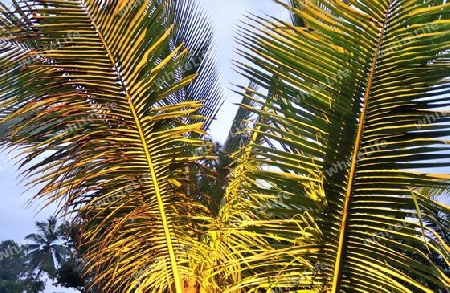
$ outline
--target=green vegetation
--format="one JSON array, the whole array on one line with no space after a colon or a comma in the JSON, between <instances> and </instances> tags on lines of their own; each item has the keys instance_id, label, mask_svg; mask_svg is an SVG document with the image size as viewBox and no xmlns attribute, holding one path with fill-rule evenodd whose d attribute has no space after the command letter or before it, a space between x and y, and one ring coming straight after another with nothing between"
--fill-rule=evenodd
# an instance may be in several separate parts
<instances>
[{"instance_id":1,"label":"green vegetation","mask_svg":"<svg viewBox=\"0 0 450 293\"><path fill-rule=\"evenodd\" d=\"M112 1L86 0L13 1L13 13L4 6L0 12L0 98L2 143L9 148L20 148L23 154L21 167L28 182L41 188L35 198L61 203L61 211L72 214L80 230L75 247L80 254L61 269L66 272L87 272L84 281L72 277L72 284L94 284L104 292L207 293L298 292L431 293L450 288L449 206L434 197L449 190L450 176L442 168L449 168L448 112L441 109L450 106L450 3L444 0L295 0L279 2L291 15L290 21L250 15L238 34L239 53L246 59L234 67L251 82L236 89L243 97L228 139L220 146L206 134L222 100L211 43L212 31L208 19L193 0ZM60 252L45 233L56 229L50 224L42 229L44 250L34 250L46 257L32 263L53 277L58 275L48 255Z\"/></svg>"},{"instance_id":2,"label":"green vegetation","mask_svg":"<svg viewBox=\"0 0 450 293\"><path fill-rule=\"evenodd\" d=\"M26 235L23 246L18 244L12 240L6 240L0 243L0 292L5 293L35 293L42 292L45 288L45 276L41 273L44 273L52 280L56 281L58 275L58 284L62 284L59 279L63 278L67 275L63 270L64 265L70 262L73 257L74 250L70 246L70 236L64 237L65 233L63 229L67 226L72 226L68 222L59 227L56 226L57 222L56 218L52 217L45 222L35 222L39 232ZM56 259L58 263L54 263Z\"/></svg>"},{"instance_id":3,"label":"green vegetation","mask_svg":"<svg viewBox=\"0 0 450 293\"><path fill-rule=\"evenodd\" d=\"M0 293L21 293L25 292L30 293L35 293L42 292L44 288L44 283L40 280L28 274L29 268L27 258L22 249L18 244L11 240L8 240L0 242Z\"/></svg>"}]
</instances>

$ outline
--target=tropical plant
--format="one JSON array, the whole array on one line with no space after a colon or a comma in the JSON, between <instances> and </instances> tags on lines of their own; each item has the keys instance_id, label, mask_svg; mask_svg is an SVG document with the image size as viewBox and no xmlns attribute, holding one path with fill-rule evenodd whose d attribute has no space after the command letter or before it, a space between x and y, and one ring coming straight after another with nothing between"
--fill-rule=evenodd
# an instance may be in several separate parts
<instances>
[{"instance_id":1,"label":"tropical plant","mask_svg":"<svg viewBox=\"0 0 450 293\"><path fill-rule=\"evenodd\" d=\"M434 211L426 215L426 216L423 220L423 225L426 225L434 234L428 233L429 237L435 238L439 238L448 246L450 246L450 214L448 213ZM446 274L447 277L450 277L450 267L447 262L443 259L441 255L432 251L427 247L427 243L423 243L421 246L421 251L434 263L441 267L442 271ZM438 198L448 195L448 188L437 188L430 187L418 189L418 193L428 195L434 198ZM419 278L418 281L425 285L429 288L433 290L433 292L446 292L449 288L448 286L444 287L437 285L423 278ZM408 252L406 253L413 257L417 255L417 254L413 252ZM407 269L405 272L408 273Z\"/></svg>"},{"instance_id":2,"label":"tropical plant","mask_svg":"<svg viewBox=\"0 0 450 293\"><path fill-rule=\"evenodd\" d=\"M29 260L30 276L35 272L38 278L42 272L47 273L50 278L54 279L56 276L56 272L59 264L60 264L69 256L70 252L68 248L61 241L61 232L57 224L57 218L53 216L43 222L37 221L36 225L38 229L38 233L32 233L26 236L25 239L28 243L24 245L25 251Z\"/></svg>"},{"instance_id":3,"label":"tropical plant","mask_svg":"<svg viewBox=\"0 0 450 293\"><path fill-rule=\"evenodd\" d=\"M66 221L60 225L59 230L61 234L61 237L64 241L64 246L70 250L70 256L62 261L56 272L56 284L66 288L73 288L84 293L101 293L101 291L94 283L94 274L88 271L86 267L86 263L83 259L83 257L86 253L86 246L84 249L80 249L79 241L80 241L81 224L76 220Z\"/></svg>"},{"instance_id":4,"label":"tropical plant","mask_svg":"<svg viewBox=\"0 0 450 293\"><path fill-rule=\"evenodd\" d=\"M11 84L21 84L18 89L33 88L37 91L21 94L10 92L2 81L2 107L6 113L11 113L4 123L19 116L26 127L17 127L7 135L10 145L26 145L35 150L22 163L32 163L26 176L36 177L32 184L44 184L38 197L51 197L53 202L67 196L69 205L77 206L80 218L92 220L87 223L85 236L88 240L93 268L101 267L98 280L106 290L114 291L118 286L133 288L140 282L137 273L147 268L158 273L158 280L149 280L140 286L153 290L170 287L173 283L179 293L182 289L181 279L193 274L183 265L187 258L186 248L191 245L193 231L182 228L193 221L193 217L208 211L185 194L189 191L180 183L191 179L185 173L200 158L193 155L195 149L205 145L201 137L214 116L221 99L220 89L215 82L217 77L211 53L208 49L211 42L211 30L204 15L192 1L138 1L124 9L124 13L115 13L115 4L109 5L96 1L47 1L38 3L26 2L13 2L15 13L3 13L0 28L2 52L0 59L2 71L0 79ZM137 234L149 238L138 246L133 240ZM46 159L37 163L30 161L40 152ZM106 102L114 102L114 111L104 111ZM7 55L17 53L21 56L10 64ZM125 274L123 279L114 278L118 269ZM125 208L109 210L108 205ZM132 255L140 264L130 262ZM89 159L80 159L89 153Z\"/></svg>"},{"instance_id":5,"label":"tropical plant","mask_svg":"<svg viewBox=\"0 0 450 293\"><path fill-rule=\"evenodd\" d=\"M13 240L7 240L0 242L0 293L38 293L43 291L45 287L44 282L38 278L33 278L28 275L29 268L26 256L22 247Z\"/></svg>"},{"instance_id":6,"label":"tropical plant","mask_svg":"<svg viewBox=\"0 0 450 293\"><path fill-rule=\"evenodd\" d=\"M450 3L444 0L326 0L278 2L291 13L291 21L251 16L239 36L240 52L247 61L236 66L252 85L241 89L243 100L238 117L246 128L230 136L219 159L213 153L218 151L204 135L221 99L209 48L211 32L208 22L192 0L138 1L126 4L91 0L14 2L14 14L5 8L0 19L0 107L8 114L3 123L20 120L16 128L8 128L4 141L9 146L23 148L25 175L34 178L31 184L44 184L37 197L63 202L65 210L72 212L83 222L82 242L87 248L86 260L103 292L429 292L450 286L450 279L444 270L450 263L450 246L435 228L450 229L436 215L450 212L450 207L417 190L449 187L447 174L426 172L423 168L448 167L447 112L440 109L449 105ZM213 173L227 174L219 181L210 180ZM106 102L113 103L114 108L103 109ZM68 33L72 38L61 44Z\"/></svg>"}]
</instances>

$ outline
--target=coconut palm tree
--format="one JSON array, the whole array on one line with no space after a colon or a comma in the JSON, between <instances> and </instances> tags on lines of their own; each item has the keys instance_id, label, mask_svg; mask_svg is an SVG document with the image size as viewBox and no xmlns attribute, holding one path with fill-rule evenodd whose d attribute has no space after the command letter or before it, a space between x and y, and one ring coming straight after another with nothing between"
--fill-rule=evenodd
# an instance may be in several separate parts
<instances>
[{"instance_id":1,"label":"coconut palm tree","mask_svg":"<svg viewBox=\"0 0 450 293\"><path fill-rule=\"evenodd\" d=\"M36 293L43 292L45 285L43 281L39 279L34 279L27 275L28 271L27 259L23 249L15 242L11 240L0 241L0 293L21 293L25 292L30 293Z\"/></svg>"},{"instance_id":2,"label":"coconut palm tree","mask_svg":"<svg viewBox=\"0 0 450 293\"><path fill-rule=\"evenodd\" d=\"M36 224L39 232L29 234L24 238L29 242L24 247L29 261L30 275L37 270L36 274L38 278L42 272L47 273L50 278L55 278L58 265L67 257L69 256L69 249L61 243L61 234L57 224L57 218L53 216L43 222L37 221Z\"/></svg>"},{"instance_id":3,"label":"coconut palm tree","mask_svg":"<svg viewBox=\"0 0 450 293\"><path fill-rule=\"evenodd\" d=\"M8 127L3 140L9 147L23 147L25 174L33 179L32 184L44 184L36 198L62 202L64 211L74 212L82 224L82 242L86 249L85 260L104 292L369 292L427 292L450 286L445 268L450 262L450 247L433 228L439 220L433 215L450 212L450 207L417 190L448 187L449 174L425 171L432 167L448 167L448 113L440 109L449 105L450 4L443 0L324 0L279 2L291 15L291 21L251 16L239 35L240 54L247 60L235 67L251 81L251 86L237 88L244 98L233 129L241 129L225 143L221 159L205 134L221 100L210 44L212 33L207 19L193 0L139 1L44 0L36 2L14 2L14 13L5 7L0 20L0 106L7 115L3 125L19 120L17 127ZM227 174L219 180L208 180L203 170Z\"/></svg>"},{"instance_id":4,"label":"coconut palm tree","mask_svg":"<svg viewBox=\"0 0 450 293\"><path fill-rule=\"evenodd\" d=\"M28 129L19 127L9 135L11 145L18 143L19 136L35 134L21 142L43 153L54 167L38 164L29 169L29 175L38 177L35 182L47 184L40 191L39 196L53 195L55 200L64 193L74 206L78 206L81 219L87 217L92 220L86 228L92 240L91 251L108 252L102 256L91 258L97 266L106 267L105 276L112 272L111 260L126 268L128 255L104 250L104 246L113 234L123 241L114 241L118 250L128 249L122 246L133 234L151 236L140 247L130 243L133 253L142 250L143 256L138 271L127 271L128 281L124 282L118 278L105 284L105 291L119 285L135 287L138 281L131 278L139 272L158 262L159 281L141 285L151 288L164 288L173 284L179 293L182 287L181 279L193 274L180 264L186 259L185 247L190 245L192 233L182 235L172 229L192 223L192 216L208 212L186 195L187 189L180 183L186 180L186 167L194 166L199 158L193 155L196 148L206 145L201 138L214 117L221 99L220 89L215 82L217 78L216 70L212 63L214 53L209 50L211 39L211 29L204 15L193 1L137 1L120 12L115 12L115 4L105 5L99 2L84 3L73 1L64 3L51 2L14 2L13 6L17 13L3 13L1 21L2 53L0 57L3 66L7 56L19 49L21 57L2 71L2 78L13 74L22 89L29 86L43 91L23 95L1 96L5 113L12 113L4 123L15 117L31 123ZM66 183L50 182L44 177L56 170L67 172ZM98 150L97 156L85 161L77 158L92 147ZM117 205L126 208L116 213L104 210L105 205ZM45 118L50 124L38 126L41 110L50 114ZM48 18L48 9L58 11L61 18ZM113 139L107 143L102 142L103 128ZM52 122L59 124L58 129L47 128ZM68 29L64 22L74 22L73 29ZM134 225L142 226L143 230L132 232ZM144 197L127 198L130 192ZM67 16L65 9L78 11ZM26 71L41 68L30 76ZM52 83L42 87L37 85L44 81ZM105 104L115 102L113 109ZM86 50L91 51L94 55L86 56ZM104 147L115 149L111 154ZM124 225L122 229L110 229L117 226ZM83 58L75 60L73 53ZM99 277L99 282L106 281L105 277ZM170 260L171 266L166 266L166 260ZM101 227L93 223L103 223Z\"/></svg>"}]
</instances>

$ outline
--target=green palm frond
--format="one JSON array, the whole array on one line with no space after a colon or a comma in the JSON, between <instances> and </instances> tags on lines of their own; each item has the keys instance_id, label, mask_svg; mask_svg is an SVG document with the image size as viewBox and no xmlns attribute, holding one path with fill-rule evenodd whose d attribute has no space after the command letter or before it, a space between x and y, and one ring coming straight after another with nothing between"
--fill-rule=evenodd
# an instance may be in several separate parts
<instances>
[{"instance_id":1,"label":"green palm frond","mask_svg":"<svg viewBox=\"0 0 450 293\"><path fill-rule=\"evenodd\" d=\"M448 180L442 180L442 185L440 184L436 184L435 186L422 188L417 188L413 189L416 190L421 194L432 199L437 200L442 200L448 198L450 194L450 186Z\"/></svg>"},{"instance_id":2,"label":"green palm frond","mask_svg":"<svg viewBox=\"0 0 450 293\"><path fill-rule=\"evenodd\" d=\"M247 131L251 122L251 115L254 113L240 106L236 114L227 137L223 145L217 143L214 145L208 145L212 148L204 147L198 151L208 154L212 153L216 156L214 160L206 161L201 164L202 168L198 173L200 173L199 179L196 184L197 193L202 197L206 198L206 204L213 214L217 216L220 206L224 198L225 188L228 184L229 171L232 167L233 161L233 154L239 150L244 145L249 144L249 137ZM247 98L247 94L252 97L257 90L251 82L241 102L241 105L248 105L254 103L252 99Z\"/></svg>"},{"instance_id":3,"label":"green palm frond","mask_svg":"<svg viewBox=\"0 0 450 293\"><path fill-rule=\"evenodd\" d=\"M87 220L84 229L84 240L89 249L87 260L105 291L122 288L124 292L140 291L157 292L171 288L176 292L182 293L183 282L193 274L188 267L187 249L198 237L195 230L183 229L184 225L196 225L192 217L208 213L206 209L189 196L181 183L185 178L185 169L197 162L194 149L205 144L203 140L197 137L203 135L221 100L219 88L215 85L216 75L208 48L211 36L210 26L200 10L186 10L193 1L136 1L125 6L119 13L114 13L117 2L72 0L66 1L46 1L29 8L26 4L15 4L16 13L2 12L0 19L0 94L0 107L11 114L1 122L7 123L18 117L22 120L15 128L9 128L7 141L10 146L26 146L22 163L27 168L22 176L33 179L28 185L40 187L38 198L45 198L49 202L62 202L64 209L77 211L79 217ZM186 65L193 58L200 58L188 73Z\"/></svg>"},{"instance_id":4,"label":"green palm frond","mask_svg":"<svg viewBox=\"0 0 450 293\"><path fill-rule=\"evenodd\" d=\"M222 293L249 287L248 292L272 288L312 292L434 292L430 284L444 288L450 286L450 280L440 265L422 252L424 242L437 257L449 264L450 248L431 228L421 225L421 218L436 222L433 213L450 211L449 206L422 195L416 197L419 210L411 195L411 189L449 185L441 181L450 177L446 174L424 172L419 169L449 166L447 133L449 114L439 109L448 106L450 66L449 4L444 1L332 1L303 1L302 9L283 4L297 18L307 22L307 29L276 20L253 17L253 32L241 31L240 45L247 49L241 52L250 64L239 64L242 74L269 92L266 97L255 101L271 101L248 108L260 117L252 130L270 143L244 147L232 172L224 206L220 213L235 217L233 224L225 227L231 238L221 243L234 251L223 254L237 256L222 262L223 266L215 271L233 272L239 276L228 283Z\"/></svg>"},{"instance_id":5,"label":"green palm frond","mask_svg":"<svg viewBox=\"0 0 450 293\"><path fill-rule=\"evenodd\" d=\"M255 105L254 99L249 97L255 97L258 89L256 83L251 82L245 90L246 92L243 96L236 114L234 118L231 126L230 131L224 143L222 150L225 153L229 155L233 154L237 151L243 146L248 144L249 140L248 133L245 132L250 126L250 120L252 117L253 113L245 108L245 106Z\"/></svg>"},{"instance_id":6,"label":"green palm frond","mask_svg":"<svg viewBox=\"0 0 450 293\"><path fill-rule=\"evenodd\" d=\"M186 123L191 124L198 122L203 122L202 129L207 130L214 119L223 102L221 89L218 82L219 76L214 62L215 58L214 51L210 49L213 41L213 31L210 25L205 26L209 19L195 0L176 1L172 0L173 18L173 22L177 24L177 28L163 55L169 55L171 51L178 47L183 45L190 49L190 54L177 70L169 72L156 82L161 86L166 86L189 76L198 75L196 79L184 88L166 98L172 103L176 103L184 101L196 101L201 102L203 106L197 110L197 114L205 118L200 118L194 119L190 118L186 119Z\"/></svg>"}]
</instances>

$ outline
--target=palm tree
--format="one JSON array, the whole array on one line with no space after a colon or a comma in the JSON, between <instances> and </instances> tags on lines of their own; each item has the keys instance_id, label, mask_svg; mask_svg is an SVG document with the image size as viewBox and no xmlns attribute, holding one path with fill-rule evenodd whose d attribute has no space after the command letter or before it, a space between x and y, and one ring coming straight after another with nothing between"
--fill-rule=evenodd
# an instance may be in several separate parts
<instances>
[{"instance_id":1,"label":"palm tree","mask_svg":"<svg viewBox=\"0 0 450 293\"><path fill-rule=\"evenodd\" d=\"M65 258L69 256L69 250L67 247L60 243L61 237L61 233L57 226L57 221L56 217L52 216L47 221L43 222L36 221L36 225L38 229L38 233L33 233L26 236L25 239L32 243L25 244L25 250L29 259L30 274L38 270L36 275L39 276L43 272L47 273L50 278L55 278L58 264L60 264Z\"/></svg>"},{"instance_id":2,"label":"palm tree","mask_svg":"<svg viewBox=\"0 0 450 293\"><path fill-rule=\"evenodd\" d=\"M430 167L449 167L447 131L449 114L439 109L448 105L450 66L450 5L444 0L348 0L291 1L280 4L292 14L291 22L250 16L239 36L240 52L247 60L236 65L252 86L238 88L244 98L234 128L242 122L246 128L225 143L220 158L205 133L221 99L210 48L211 30L208 21L193 0L134 1L117 10L118 1L76 0L14 2L15 14L5 8L0 19L0 107L5 109L4 125L21 118L17 128L7 128L3 141L9 146L23 148L25 175L33 178L32 184L44 184L37 197L62 202L65 211L74 212L83 224L81 244L86 248L85 260L104 292L365 292L428 292L450 286L445 269L450 263L450 247L434 229L440 220L434 215L450 212L450 207L417 190L424 188L448 188L449 174L420 171ZM214 183L202 170L210 171L222 178ZM103 106L113 101L114 109ZM448 231L449 225L438 225Z\"/></svg>"},{"instance_id":3,"label":"palm tree","mask_svg":"<svg viewBox=\"0 0 450 293\"><path fill-rule=\"evenodd\" d=\"M56 284L66 288L74 288L81 292L92 293L102 292L101 290L93 284L93 274L86 271L86 263L83 261L83 257L87 252L78 249L79 245L78 246L80 235L80 223L75 219L70 221L66 221L60 225L59 230L64 241L64 245L71 251L70 256L65 259L60 265L56 273Z\"/></svg>"},{"instance_id":4,"label":"palm tree","mask_svg":"<svg viewBox=\"0 0 450 293\"><path fill-rule=\"evenodd\" d=\"M44 282L39 279L35 279L27 276L28 268L26 257L22 248L15 242L11 240L0 241L0 293L21 293L25 292L30 293L38 293L43 291L45 286Z\"/></svg>"},{"instance_id":5,"label":"palm tree","mask_svg":"<svg viewBox=\"0 0 450 293\"><path fill-rule=\"evenodd\" d=\"M28 176L39 176L35 182L47 184L39 191L39 196L51 195L56 201L63 193L77 209L81 218L93 220L87 223L85 236L90 240L93 268L101 268L98 281L105 284L106 291L122 286L133 288L140 282L136 274L146 268L159 272L160 279L140 285L150 289L174 286L179 293L183 289L182 279L190 278L192 273L183 265L188 257L185 248L191 245L192 234L176 230L192 222L193 217L208 211L185 195L187 190L180 184L186 180L185 169L195 165L198 158L193 155L195 149L204 146L202 136L214 117L221 99L212 53L209 49L211 41L211 29L204 15L193 1L137 1L125 8L125 13L115 13L115 4L105 5L99 2L46 2L13 2L16 13L2 13L0 32L3 52L0 57L1 66L8 64L2 72L16 80L22 89L29 87L43 90L23 95L17 95L4 88L9 94L2 96L2 105L7 113L12 112L4 123L16 117L29 122L30 128L19 127L8 135L9 144L14 145L23 137L22 145L28 145L45 155L53 163L30 167ZM128 280L110 277L117 267L130 268L129 256L140 254L140 264L125 273ZM65 183L47 180L48 171L64 174ZM17 50L22 53L15 63L8 63L6 56ZM141 245L128 241L137 235L148 235L147 240ZM50 124L38 126L42 111L49 115L44 119ZM112 204L125 209L112 212L103 208ZM116 102L114 111L104 110L106 102ZM61 18L49 18L47 9L54 10ZM93 155L87 160L79 160L81 153ZM39 68L32 75L41 77L39 81L26 72ZM73 10L74 14L65 14L66 9ZM73 29L67 29L67 23L73 23ZM106 132L114 139L106 141ZM55 128L48 127L54 122L59 125ZM94 54L88 57L86 49ZM45 80L45 87L38 85ZM116 239L110 245L111 236ZM133 197L124 196L132 192Z\"/></svg>"}]
</instances>

